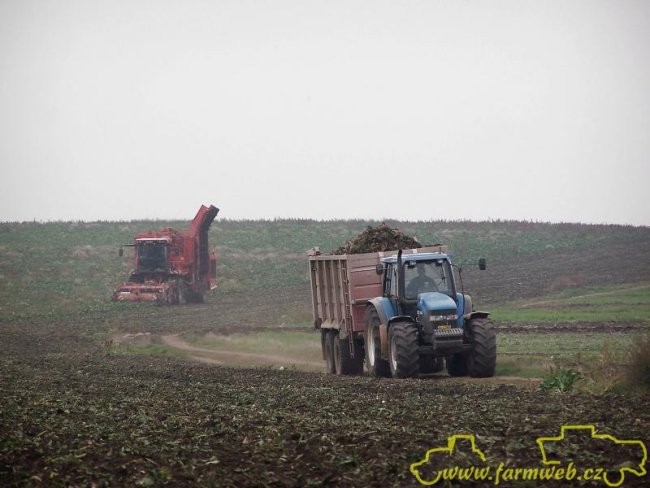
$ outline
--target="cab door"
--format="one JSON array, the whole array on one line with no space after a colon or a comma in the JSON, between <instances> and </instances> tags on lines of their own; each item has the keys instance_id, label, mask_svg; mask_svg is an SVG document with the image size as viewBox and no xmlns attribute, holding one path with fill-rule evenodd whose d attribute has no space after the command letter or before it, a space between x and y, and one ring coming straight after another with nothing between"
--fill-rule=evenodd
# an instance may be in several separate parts
<instances>
[{"instance_id":1,"label":"cab door","mask_svg":"<svg viewBox=\"0 0 650 488\"><path fill-rule=\"evenodd\" d=\"M391 263L387 265L386 272L385 270L384 289L383 296L389 300L396 316L400 314L400 307L398 291L398 279L397 266Z\"/></svg>"}]
</instances>

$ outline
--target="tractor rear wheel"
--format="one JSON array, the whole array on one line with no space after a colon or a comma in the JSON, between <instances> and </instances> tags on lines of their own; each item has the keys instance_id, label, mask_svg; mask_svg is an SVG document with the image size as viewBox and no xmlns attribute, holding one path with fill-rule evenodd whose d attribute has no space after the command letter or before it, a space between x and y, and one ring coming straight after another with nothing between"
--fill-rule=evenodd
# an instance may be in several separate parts
<instances>
[{"instance_id":1,"label":"tractor rear wheel","mask_svg":"<svg viewBox=\"0 0 650 488\"><path fill-rule=\"evenodd\" d=\"M338 333L332 331L331 336L332 336L335 371L337 375L357 375L363 373L363 358L361 354L357 353L358 349L355 350L355 357L353 358L350 353L350 346L348 338L340 339Z\"/></svg>"},{"instance_id":2,"label":"tractor rear wheel","mask_svg":"<svg viewBox=\"0 0 650 488\"><path fill-rule=\"evenodd\" d=\"M326 372L330 374L335 374L334 347L334 341L335 335L333 330L329 329L324 329L321 331L322 337L324 354L326 365Z\"/></svg>"},{"instance_id":3,"label":"tractor rear wheel","mask_svg":"<svg viewBox=\"0 0 650 488\"><path fill-rule=\"evenodd\" d=\"M391 373L394 378L405 378L418 377L420 357L419 359L418 332L416 326L409 322L395 322L390 326L389 333L389 362Z\"/></svg>"},{"instance_id":4,"label":"tractor rear wheel","mask_svg":"<svg viewBox=\"0 0 650 488\"><path fill-rule=\"evenodd\" d=\"M381 345L379 333L379 329L380 321L379 316L374 306L369 306L366 310L364 320L364 338L366 366L370 375L377 377L390 377L390 368L387 360L381 358Z\"/></svg>"},{"instance_id":5,"label":"tractor rear wheel","mask_svg":"<svg viewBox=\"0 0 650 488\"><path fill-rule=\"evenodd\" d=\"M494 376L496 364L497 347L496 342L496 337L492 321L487 318L476 318L469 321L468 328L473 347L467 358L467 370L469 375L473 377L490 377Z\"/></svg>"}]
</instances>

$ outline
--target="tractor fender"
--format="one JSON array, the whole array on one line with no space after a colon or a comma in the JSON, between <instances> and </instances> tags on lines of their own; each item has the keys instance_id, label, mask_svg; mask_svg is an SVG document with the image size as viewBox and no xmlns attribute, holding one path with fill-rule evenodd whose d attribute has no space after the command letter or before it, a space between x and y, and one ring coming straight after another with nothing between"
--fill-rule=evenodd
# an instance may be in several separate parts
<instances>
[{"instance_id":1,"label":"tractor fender","mask_svg":"<svg viewBox=\"0 0 650 488\"><path fill-rule=\"evenodd\" d=\"M414 321L412 317L408 315L395 315L395 311L391 302L388 298L382 297L377 297L368 301L376 310L380 320L379 330L379 334L381 346L381 359L388 359L388 331L392 323L396 321L408 321L414 323Z\"/></svg>"},{"instance_id":2,"label":"tractor fender","mask_svg":"<svg viewBox=\"0 0 650 488\"><path fill-rule=\"evenodd\" d=\"M393 307L390 301L386 298L381 297L377 297L369 300L369 304L374 307L379 317L381 324L387 324L390 316L394 315Z\"/></svg>"},{"instance_id":3,"label":"tractor fender","mask_svg":"<svg viewBox=\"0 0 650 488\"><path fill-rule=\"evenodd\" d=\"M490 314L490 312L480 311L474 311L464 315L465 320L468 321L477 318L487 318Z\"/></svg>"},{"instance_id":4,"label":"tractor fender","mask_svg":"<svg viewBox=\"0 0 650 488\"><path fill-rule=\"evenodd\" d=\"M381 343L380 357L384 359L388 357L388 328L389 316L392 316L394 312L392 304L387 298L381 297L377 297L369 300L370 306L373 306L376 311L380 321L379 330L380 343Z\"/></svg>"}]
</instances>

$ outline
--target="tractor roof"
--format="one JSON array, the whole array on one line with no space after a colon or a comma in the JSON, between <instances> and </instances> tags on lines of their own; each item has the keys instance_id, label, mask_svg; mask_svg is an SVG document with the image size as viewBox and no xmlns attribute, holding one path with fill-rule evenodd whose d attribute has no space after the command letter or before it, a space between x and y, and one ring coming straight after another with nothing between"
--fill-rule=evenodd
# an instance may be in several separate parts
<instances>
[{"instance_id":1,"label":"tractor roof","mask_svg":"<svg viewBox=\"0 0 650 488\"><path fill-rule=\"evenodd\" d=\"M442 253L415 253L411 254L402 254L402 262L411 261L426 261L437 260L441 259L450 260L449 255ZM392 264L397 262L397 256L393 255L385 258L382 258L380 262Z\"/></svg>"}]
</instances>

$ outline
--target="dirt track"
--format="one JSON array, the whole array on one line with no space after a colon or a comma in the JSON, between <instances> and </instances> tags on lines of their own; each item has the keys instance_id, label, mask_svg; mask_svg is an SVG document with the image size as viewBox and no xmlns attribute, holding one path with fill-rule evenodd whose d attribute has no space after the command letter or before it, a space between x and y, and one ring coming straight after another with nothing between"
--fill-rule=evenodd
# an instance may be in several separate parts
<instances>
[{"instance_id":1,"label":"dirt track","mask_svg":"<svg viewBox=\"0 0 650 488\"><path fill-rule=\"evenodd\" d=\"M167 345L183 351L189 351L191 359L214 364L223 364L241 366L273 366L286 368L291 367L304 371L312 371L319 372L324 369L323 362L307 361L280 355L250 353L230 351L221 349L202 348L191 345L181 338L177 333L173 335L165 335L161 337L162 342Z\"/></svg>"},{"instance_id":2,"label":"dirt track","mask_svg":"<svg viewBox=\"0 0 650 488\"><path fill-rule=\"evenodd\" d=\"M194 346L185 341L179 334L161 336L160 340L165 344L176 349L190 353L189 359L210 364L244 367L258 367L271 366L275 368L289 368L307 372L324 372L325 366L323 361L307 361L292 357L272 354L261 354L231 351L223 349L216 349ZM449 381L454 382L494 384L504 384L517 386L529 389L535 388L541 380L537 378L529 378L513 376L497 376L490 378L451 378L445 373L427 376L433 380L442 382Z\"/></svg>"}]
</instances>

